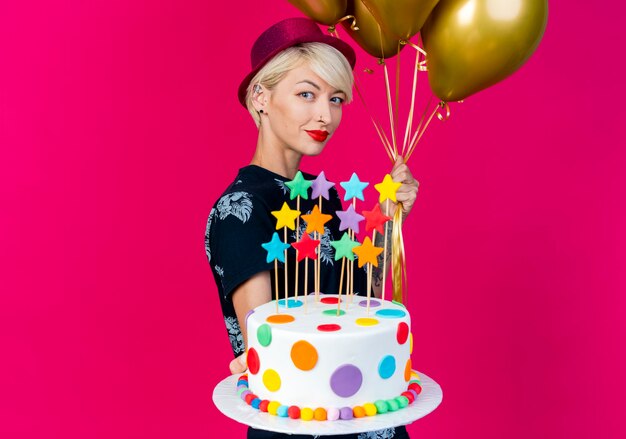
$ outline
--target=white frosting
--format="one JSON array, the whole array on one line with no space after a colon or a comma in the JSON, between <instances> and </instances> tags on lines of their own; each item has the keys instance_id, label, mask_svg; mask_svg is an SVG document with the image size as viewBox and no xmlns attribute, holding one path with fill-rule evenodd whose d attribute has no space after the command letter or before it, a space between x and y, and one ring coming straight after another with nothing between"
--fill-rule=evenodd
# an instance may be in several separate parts
<instances>
[{"instance_id":1,"label":"white frosting","mask_svg":"<svg viewBox=\"0 0 626 439\"><path fill-rule=\"evenodd\" d=\"M405 378L405 369L410 356L410 335L402 345L397 338L399 323L404 322L410 331L410 317L406 309L392 302L375 299L382 306L370 307L369 316L366 308L358 304L366 298L355 296L346 310L346 299L343 295L341 309L347 313L340 316L323 314L323 310L337 310L337 304L316 303L314 296L308 296L306 310L304 306L292 308L279 307L279 314L288 314L294 317L294 321L286 324L268 323L266 319L277 312L275 300L257 307L247 320L248 347L258 353L260 368L256 375L248 371L249 389L262 400L278 401L282 405L294 405L312 408L352 407L377 400L395 398L407 389L408 382ZM354 365L362 372L362 385L353 395L344 397L338 396L331 387L331 377L338 367L346 364ZM291 351L294 344L301 340L310 343L317 352L318 358L314 367L307 371L298 369L292 360ZM392 356L395 360L395 371L389 378L383 379L379 372L379 365L385 356ZM280 389L273 391L268 390L263 381L263 374L269 369L273 369L280 378ZM264 324L271 326L271 342L267 347L261 344L257 336L257 329ZM377 316L378 310L393 310L404 312L404 316L388 318ZM316 329L323 324L337 324L342 327L339 331L323 332ZM355 323L358 318L370 318L378 320L378 324L371 326L362 326ZM322 299L338 295L321 295Z\"/></svg>"}]
</instances>

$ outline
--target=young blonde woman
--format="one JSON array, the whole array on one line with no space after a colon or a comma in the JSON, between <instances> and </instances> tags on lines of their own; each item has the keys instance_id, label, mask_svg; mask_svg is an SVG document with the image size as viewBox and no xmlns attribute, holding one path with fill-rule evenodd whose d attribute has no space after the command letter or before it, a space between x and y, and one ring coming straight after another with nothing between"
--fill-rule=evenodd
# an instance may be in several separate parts
<instances>
[{"instance_id":1,"label":"young blonde woman","mask_svg":"<svg viewBox=\"0 0 626 439\"><path fill-rule=\"evenodd\" d=\"M273 25L258 38L251 51L252 70L241 83L238 94L240 102L247 108L258 128L256 148L248 165L241 168L233 181L215 204L209 215L205 237L205 247L219 293L222 310L235 359L230 364L231 374L245 371L246 315L250 310L273 299L271 294L277 287L280 295L284 297L283 285L274 285L274 265L266 262L266 252L260 245L270 240L275 230L275 219L270 212L280 210L289 190L285 183L293 179L300 168L301 158L320 154L339 126L344 105L352 100L354 52L348 44L336 38L325 35L313 21L305 18L290 18ZM324 212L334 215L322 237L321 266L321 292L338 293L340 264L335 264L330 241L340 239L339 222L334 212L343 210L337 190L330 188L328 201L324 200ZM404 216L409 213L416 198L418 185L400 156L389 173L395 181L402 183L397 193L397 200L401 203ZM403 426L375 432L333 437L338 438L408 438ZM249 428L248 438L296 438L308 436L291 436ZM356 270L355 293L365 294L365 271ZM317 200L301 200L300 210L303 214L311 211ZM379 294L382 271L374 272L374 292ZM295 279L294 264L288 264L289 279ZM279 265L279 278L283 279L284 265ZM305 179L312 180L317 176L304 173ZM304 291L302 275L298 291ZM311 279L306 291L314 291Z\"/></svg>"}]
</instances>

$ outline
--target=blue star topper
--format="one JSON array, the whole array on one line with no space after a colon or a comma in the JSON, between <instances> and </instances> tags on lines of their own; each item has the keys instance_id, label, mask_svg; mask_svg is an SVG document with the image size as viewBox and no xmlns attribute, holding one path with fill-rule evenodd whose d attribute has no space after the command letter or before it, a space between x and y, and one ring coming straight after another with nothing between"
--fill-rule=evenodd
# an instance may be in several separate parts
<instances>
[{"instance_id":1,"label":"blue star topper","mask_svg":"<svg viewBox=\"0 0 626 439\"><path fill-rule=\"evenodd\" d=\"M344 201L348 201L354 198L357 198L364 202L363 190L369 185L369 183L360 181L356 173L353 173L349 181L345 182L340 182L340 185L344 188L346 192L344 197Z\"/></svg>"},{"instance_id":2,"label":"blue star topper","mask_svg":"<svg viewBox=\"0 0 626 439\"><path fill-rule=\"evenodd\" d=\"M285 263L284 255L284 251L291 246L282 242L277 232L274 232L270 241L266 243L261 244L264 249L268 252L266 260L267 263L270 263L277 259L281 262Z\"/></svg>"}]
</instances>

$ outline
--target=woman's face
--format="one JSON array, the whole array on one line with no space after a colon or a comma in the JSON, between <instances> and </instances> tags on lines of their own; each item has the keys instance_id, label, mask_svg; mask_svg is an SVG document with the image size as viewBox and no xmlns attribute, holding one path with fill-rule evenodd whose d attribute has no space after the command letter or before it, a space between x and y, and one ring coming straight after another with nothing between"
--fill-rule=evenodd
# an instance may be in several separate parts
<instances>
[{"instance_id":1,"label":"woman's face","mask_svg":"<svg viewBox=\"0 0 626 439\"><path fill-rule=\"evenodd\" d=\"M267 101L263 109L267 116L263 118L264 133L272 137L283 147L303 155L314 156L321 153L325 145L337 128L341 120L343 103L346 97L345 93L332 87L320 77L312 71L307 62L288 72L284 78L271 90L264 91L267 95Z\"/></svg>"}]
</instances>

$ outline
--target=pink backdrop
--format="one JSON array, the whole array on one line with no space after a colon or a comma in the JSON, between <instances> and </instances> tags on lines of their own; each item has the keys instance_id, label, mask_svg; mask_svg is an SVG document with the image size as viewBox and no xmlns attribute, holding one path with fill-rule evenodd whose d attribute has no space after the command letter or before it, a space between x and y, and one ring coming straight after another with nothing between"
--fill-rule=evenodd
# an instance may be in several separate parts
<instances>
[{"instance_id":1,"label":"pink backdrop","mask_svg":"<svg viewBox=\"0 0 626 439\"><path fill-rule=\"evenodd\" d=\"M243 2L230 8L205 1L112 1L104 2L30 2L21 6L0 5L0 207L1 288L0 436L10 438L169 438L242 437L246 428L222 416L211 403L211 390L227 373L231 353L202 242L209 207L239 167L247 164L255 144L255 128L234 97L237 84L247 70L249 48L257 34L274 20L300 14L286 2ZM453 107L452 119L445 123L435 122L410 163L421 184L419 202L406 228L410 276L410 302L416 346L413 365L435 378L444 388L444 403L431 415L409 427L414 438L625 437L626 352L626 155L624 144L623 68L617 61L624 6L613 0L591 9L587 2L554 1L543 42L528 63L508 80ZM360 103L347 107L341 129L320 159L304 162L306 171L323 170L335 181L346 180L353 169L369 180L381 179L389 166Z\"/></svg>"}]
</instances>

